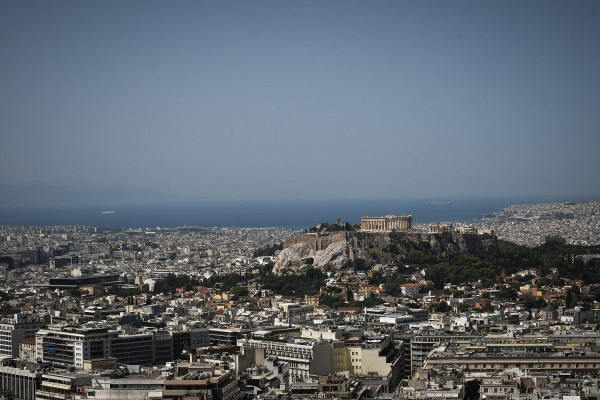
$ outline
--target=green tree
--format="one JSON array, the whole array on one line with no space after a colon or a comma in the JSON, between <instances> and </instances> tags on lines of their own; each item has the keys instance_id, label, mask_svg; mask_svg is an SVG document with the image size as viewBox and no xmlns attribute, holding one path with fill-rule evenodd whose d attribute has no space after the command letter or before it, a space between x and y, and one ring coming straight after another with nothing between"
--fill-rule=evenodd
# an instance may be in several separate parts
<instances>
[{"instance_id":1,"label":"green tree","mask_svg":"<svg viewBox=\"0 0 600 400\"><path fill-rule=\"evenodd\" d=\"M459 312L465 312L469 311L470 307L468 304L464 303L460 303L459 308Z\"/></svg>"},{"instance_id":2,"label":"green tree","mask_svg":"<svg viewBox=\"0 0 600 400\"><path fill-rule=\"evenodd\" d=\"M345 299L338 296L333 296L328 294L324 294L320 296L320 304L329 306L329 307L333 308L337 308L342 307L345 305L346 301Z\"/></svg>"},{"instance_id":3,"label":"green tree","mask_svg":"<svg viewBox=\"0 0 600 400\"><path fill-rule=\"evenodd\" d=\"M446 301L442 301L436 305L434 309L435 312L441 312L443 313L451 311L452 309L448 304Z\"/></svg>"},{"instance_id":4,"label":"green tree","mask_svg":"<svg viewBox=\"0 0 600 400\"><path fill-rule=\"evenodd\" d=\"M518 294L515 289L511 288L504 288L499 292L498 297L501 299L508 299L513 300L517 298Z\"/></svg>"},{"instance_id":5,"label":"green tree","mask_svg":"<svg viewBox=\"0 0 600 400\"><path fill-rule=\"evenodd\" d=\"M381 271L374 271L369 279L369 284L373 285L377 285L376 286L386 282L386 278L383 275Z\"/></svg>"},{"instance_id":6,"label":"green tree","mask_svg":"<svg viewBox=\"0 0 600 400\"><path fill-rule=\"evenodd\" d=\"M248 291L247 287L241 286L236 286L231 289L231 293L235 296L240 297L244 297L249 295L249 291Z\"/></svg>"},{"instance_id":7,"label":"green tree","mask_svg":"<svg viewBox=\"0 0 600 400\"><path fill-rule=\"evenodd\" d=\"M355 271L360 270L365 270L367 266L367 263L365 259L361 258L355 258L353 262L353 268Z\"/></svg>"},{"instance_id":8,"label":"green tree","mask_svg":"<svg viewBox=\"0 0 600 400\"><path fill-rule=\"evenodd\" d=\"M472 380L465 382L464 399L465 400L479 400L479 392L481 381L479 380Z\"/></svg>"},{"instance_id":9,"label":"green tree","mask_svg":"<svg viewBox=\"0 0 600 400\"><path fill-rule=\"evenodd\" d=\"M405 279L403 275L397 272L394 276L388 278L384 284L385 292L390 295L395 296L400 296L402 293L401 289L403 284L405 284Z\"/></svg>"},{"instance_id":10,"label":"green tree","mask_svg":"<svg viewBox=\"0 0 600 400\"><path fill-rule=\"evenodd\" d=\"M549 235L545 237L545 243L550 244L555 243L560 244L564 244L566 243L566 239L562 237L558 236L555 236Z\"/></svg>"},{"instance_id":11,"label":"green tree","mask_svg":"<svg viewBox=\"0 0 600 400\"><path fill-rule=\"evenodd\" d=\"M546 286L550 284L550 282L547 277L542 277L538 279L537 284L540 287Z\"/></svg>"},{"instance_id":12,"label":"green tree","mask_svg":"<svg viewBox=\"0 0 600 400\"><path fill-rule=\"evenodd\" d=\"M276 252L283 249L283 244L282 242L280 243L276 243L270 246L266 246L261 248L257 248L253 253L253 258L268 256L274 256Z\"/></svg>"},{"instance_id":13,"label":"green tree","mask_svg":"<svg viewBox=\"0 0 600 400\"><path fill-rule=\"evenodd\" d=\"M359 306L365 308L375 307L376 306L384 303L384 300L378 297L371 297L367 298L358 305Z\"/></svg>"},{"instance_id":14,"label":"green tree","mask_svg":"<svg viewBox=\"0 0 600 400\"><path fill-rule=\"evenodd\" d=\"M527 310L531 310L533 308L537 309L541 309L545 307L548 303L541 297L529 297L523 302L524 306Z\"/></svg>"}]
</instances>

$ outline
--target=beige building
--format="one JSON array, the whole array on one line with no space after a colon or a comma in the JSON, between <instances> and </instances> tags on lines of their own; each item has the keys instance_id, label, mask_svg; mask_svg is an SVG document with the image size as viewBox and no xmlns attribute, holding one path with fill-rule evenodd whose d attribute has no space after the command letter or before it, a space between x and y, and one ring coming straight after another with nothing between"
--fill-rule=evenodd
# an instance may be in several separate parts
<instances>
[{"instance_id":1,"label":"beige building","mask_svg":"<svg viewBox=\"0 0 600 400\"><path fill-rule=\"evenodd\" d=\"M597 335L571 335L546 336L530 335L514 338L506 336L481 338L477 341L440 343L438 347L427 355L423 365L424 370L444 368L450 366L456 366L474 372L496 372L516 368L533 373L564 371L569 371L575 375L596 374L600 366L600 353L593 351L591 344L597 339Z\"/></svg>"},{"instance_id":2,"label":"beige building","mask_svg":"<svg viewBox=\"0 0 600 400\"><path fill-rule=\"evenodd\" d=\"M307 304L305 305L297 303L279 303L279 307L287 317L291 318L295 318L303 314L306 314L314 310L314 306Z\"/></svg>"},{"instance_id":3,"label":"beige building","mask_svg":"<svg viewBox=\"0 0 600 400\"><path fill-rule=\"evenodd\" d=\"M388 231L404 229L408 229L412 227L412 216L405 214L398 215L390 215L379 217L370 217L366 216L361 218L361 231Z\"/></svg>"},{"instance_id":4,"label":"beige building","mask_svg":"<svg viewBox=\"0 0 600 400\"><path fill-rule=\"evenodd\" d=\"M35 337L30 337L32 338L25 339L21 341L19 351L19 357L21 360L35 362L36 360L36 344Z\"/></svg>"},{"instance_id":5,"label":"beige building","mask_svg":"<svg viewBox=\"0 0 600 400\"><path fill-rule=\"evenodd\" d=\"M265 348L264 356L276 357L281 361L287 362L289 366L289 373L292 381L299 381L310 378L311 375L328 375L335 372L348 371L354 374L377 374L386 378L392 373L391 383L394 388L403 376L404 371L403 364L405 359L402 346L397 349L393 340L388 336L377 341L349 340L345 342L334 340L305 340L301 343L288 343L268 340L242 339L238 340L237 345L247 349Z\"/></svg>"},{"instance_id":6,"label":"beige building","mask_svg":"<svg viewBox=\"0 0 600 400\"><path fill-rule=\"evenodd\" d=\"M322 341L301 341L305 344L280 342L267 340L243 339L239 339L236 344L241 347L250 349L261 348L265 349L265 356L277 357L281 361L288 363L290 379L294 382L309 379L311 375L328 375L334 371L333 355L334 349L344 346L343 342L336 342L330 343Z\"/></svg>"},{"instance_id":7,"label":"beige building","mask_svg":"<svg viewBox=\"0 0 600 400\"><path fill-rule=\"evenodd\" d=\"M315 307L315 306L319 306L320 302L320 295L318 294L314 295L305 295L305 300L308 305Z\"/></svg>"},{"instance_id":8,"label":"beige building","mask_svg":"<svg viewBox=\"0 0 600 400\"><path fill-rule=\"evenodd\" d=\"M349 371L355 374L366 374L375 373L381 376L387 376L390 372L400 360L400 353L397 353L393 342L388 336L380 342L376 343L366 343L360 339L354 342L350 340L345 343L341 343L333 348L333 364L335 372L344 371Z\"/></svg>"},{"instance_id":9,"label":"beige building","mask_svg":"<svg viewBox=\"0 0 600 400\"><path fill-rule=\"evenodd\" d=\"M524 355L519 354L505 355L482 355L475 356L469 355L441 356L434 356L427 359L423 367L424 370L434 369L439 366L455 365L476 372L502 371L508 368L518 368L522 370L527 370L533 373L567 370L572 372L577 375L593 374L597 372L600 365L600 356L564 356L548 354Z\"/></svg>"}]
</instances>

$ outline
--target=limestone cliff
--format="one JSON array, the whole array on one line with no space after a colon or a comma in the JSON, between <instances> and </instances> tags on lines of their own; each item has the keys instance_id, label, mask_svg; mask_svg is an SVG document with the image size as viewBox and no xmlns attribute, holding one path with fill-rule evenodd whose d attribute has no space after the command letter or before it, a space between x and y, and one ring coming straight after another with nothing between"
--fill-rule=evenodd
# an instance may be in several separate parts
<instances>
[{"instance_id":1,"label":"limestone cliff","mask_svg":"<svg viewBox=\"0 0 600 400\"><path fill-rule=\"evenodd\" d=\"M330 245L325 249L315 253L313 266L325 270L338 270L351 263L354 258L354 253L352 243L348 241L341 241Z\"/></svg>"},{"instance_id":2,"label":"limestone cliff","mask_svg":"<svg viewBox=\"0 0 600 400\"><path fill-rule=\"evenodd\" d=\"M293 271L297 270L306 264L309 259L314 257L314 251L307 245L303 243L299 243L284 249L280 252L275 262L273 270L276 273L280 273L284 270L288 269Z\"/></svg>"},{"instance_id":3,"label":"limestone cliff","mask_svg":"<svg viewBox=\"0 0 600 400\"><path fill-rule=\"evenodd\" d=\"M324 270L337 270L351 265L356 258L368 259L377 256L389 255L400 259L412 248L420 248L438 254L442 254L451 251L458 251L471 254L494 251L498 250L497 239L494 235L483 234L437 233L432 234L413 230L392 232L369 232L355 231L332 235L326 238L312 235L301 236L287 242L287 246L281 251L276 260L274 268L274 273L280 273L285 269L295 271L310 263L315 267ZM395 245L395 253L391 254L381 250L389 251L390 245Z\"/></svg>"}]
</instances>

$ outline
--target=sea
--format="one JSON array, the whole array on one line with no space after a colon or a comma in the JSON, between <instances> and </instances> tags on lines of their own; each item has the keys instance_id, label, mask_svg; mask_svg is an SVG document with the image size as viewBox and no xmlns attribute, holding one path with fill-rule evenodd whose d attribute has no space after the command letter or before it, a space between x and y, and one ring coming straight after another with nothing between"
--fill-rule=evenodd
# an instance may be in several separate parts
<instances>
[{"instance_id":1,"label":"sea","mask_svg":"<svg viewBox=\"0 0 600 400\"><path fill-rule=\"evenodd\" d=\"M286 201L201 201L150 203L103 203L79 205L56 204L52 205L22 205L0 206L0 225L26 225L30 226L79 225L101 228L142 228L209 227L244 227L248 228L275 227L294 229L307 229L322 222L334 222L338 219L359 225L361 216L381 216L393 214L411 214L415 225L443 222L475 222L483 215L493 213L512 204L530 204L544 202L569 201L573 199L511 198L454 198L392 199L381 199L292 200Z\"/></svg>"}]
</instances>

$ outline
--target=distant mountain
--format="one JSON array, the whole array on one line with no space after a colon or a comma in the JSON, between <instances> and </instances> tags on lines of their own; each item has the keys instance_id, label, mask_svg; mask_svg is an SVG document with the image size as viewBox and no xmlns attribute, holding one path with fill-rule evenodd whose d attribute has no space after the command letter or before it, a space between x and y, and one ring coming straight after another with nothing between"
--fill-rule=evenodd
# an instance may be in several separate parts
<instances>
[{"instance_id":1,"label":"distant mountain","mask_svg":"<svg viewBox=\"0 0 600 400\"><path fill-rule=\"evenodd\" d=\"M22 185L0 184L0 206L17 205L45 205L68 204L93 204L147 202L157 202L175 200L172 196L153 190L135 189L107 187L86 187L43 185Z\"/></svg>"}]
</instances>

